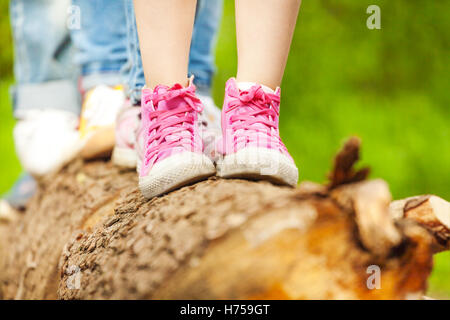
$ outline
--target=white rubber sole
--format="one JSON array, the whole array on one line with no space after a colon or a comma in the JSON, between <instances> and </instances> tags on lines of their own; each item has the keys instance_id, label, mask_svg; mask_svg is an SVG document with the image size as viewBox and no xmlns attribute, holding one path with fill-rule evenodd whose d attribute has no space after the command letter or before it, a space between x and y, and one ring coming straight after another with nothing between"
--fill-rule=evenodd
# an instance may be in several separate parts
<instances>
[{"instance_id":1,"label":"white rubber sole","mask_svg":"<svg viewBox=\"0 0 450 320\"><path fill-rule=\"evenodd\" d=\"M212 161L205 155L191 152L185 152L173 155L155 164L151 169L148 175L144 177L139 177L139 187L144 197L148 199L155 197L181 187L204 179L210 176L215 175L216 171L215 167ZM138 169L140 166L138 162Z\"/></svg>"},{"instance_id":2,"label":"white rubber sole","mask_svg":"<svg viewBox=\"0 0 450 320\"><path fill-rule=\"evenodd\" d=\"M118 166L128 168L136 168L137 162L137 154L135 150L127 148L120 148L116 146L113 151L112 158L113 163Z\"/></svg>"},{"instance_id":3,"label":"white rubber sole","mask_svg":"<svg viewBox=\"0 0 450 320\"><path fill-rule=\"evenodd\" d=\"M228 155L217 161L217 175L224 178L240 178L260 180L268 180L280 184L284 184L292 186L296 186L298 181L298 169L290 158L275 150L264 148L244 148L233 154Z\"/></svg>"}]
</instances>

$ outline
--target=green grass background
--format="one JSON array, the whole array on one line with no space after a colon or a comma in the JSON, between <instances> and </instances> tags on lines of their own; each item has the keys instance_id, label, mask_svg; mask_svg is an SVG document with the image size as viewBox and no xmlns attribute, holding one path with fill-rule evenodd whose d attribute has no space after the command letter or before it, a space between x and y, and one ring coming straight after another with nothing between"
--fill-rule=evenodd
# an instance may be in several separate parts
<instances>
[{"instance_id":1,"label":"green grass background","mask_svg":"<svg viewBox=\"0 0 450 320\"><path fill-rule=\"evenodd\" d=\"M433 193L450 200L450 130L449 71L450 20L448 16L450 5L449 1L409 0L304 0L302 6L282 87L281 128L282 137L299 166L302 179L323 182L330 168L332 156L345 139L351 135L358 135L363 140L362 163L372 167L372 177L382 177L389 183L394 199L418 194ZM8 88L12 81L12 53L9 23L7 16L7 1L0 3L0 35L2 42L0 53L0 135L1 150L0 173L0 193L6 192L20 173L20 166L14 153L12 137L13 120L8 92ZM213 92L216 103L222 104L224 82L236 74L236 53L233 0L225 0L225 11L216 51L218 70ZM430 294L441 297L450 297L450 253L436 255L436 263L430 285ZM366 7L377 3L381 9L381 30L369 30L366 26Z\"/></svg>"}]
</instances>

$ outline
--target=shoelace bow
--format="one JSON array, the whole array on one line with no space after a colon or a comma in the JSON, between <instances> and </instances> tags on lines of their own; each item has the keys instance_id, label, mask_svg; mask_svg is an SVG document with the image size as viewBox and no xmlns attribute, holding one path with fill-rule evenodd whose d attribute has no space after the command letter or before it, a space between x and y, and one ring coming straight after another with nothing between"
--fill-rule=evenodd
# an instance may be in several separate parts
<instances>
[{"instance_id":1,"label":"shoelace bow","mask_svg":"<svg viewBox=\"0 0 450 320\"><path fill-rule=\"evenodd\" d=\"M156 110L145 110L150 108L144 108L146 115L149 119L151 124L146 131L149 138L147 142L147 150L145 156L147 165L153 159L155 162L160 152L181 145L184 141L187 145L192 143L192 137L194 133L195 118L193 112L200 112L204 109L201 101L195 95L195 88L191 86L184 88L180 85L175 85L170 91L166 91L162 93L158 92L158 86L152 94L144 98L144 106L152 102ZM187 103L183 106L171 110L157 110L160 101L169 101L176 98L181 98ZM153 142L153 146L149 147Z\"/></svg>"},{"instance_id":2,"label":"shoelace bow","mask_svg":"<svg viewBox=\"0 0 450 320\"><path fill-rule=\"evenodd\" d=\"M280 98L277 94L267 93L260 87L255 86L246 91L238 91L229 93L230 100L227 112L231 112L239 108L241 111L232 115L230 118L232 131L235 132L239 130L243 130L262 134L268 143L277 145L278 146L283 146L280 137L277 135L272 135L272 128L276 130L278 126L278 122ZM256 142L257 139L248 134L246 142ZM234 143L235 145L239 142L235 139ZM242 109L243 105L245 109Z\"/></svg>"}]
</instances>

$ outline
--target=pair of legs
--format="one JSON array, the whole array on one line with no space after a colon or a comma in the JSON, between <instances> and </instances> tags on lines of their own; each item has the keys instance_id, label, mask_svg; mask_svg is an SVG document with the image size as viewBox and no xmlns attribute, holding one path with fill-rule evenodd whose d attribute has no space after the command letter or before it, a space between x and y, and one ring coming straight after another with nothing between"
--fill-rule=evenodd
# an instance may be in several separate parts
<instances>
[{"instance_id":1,"label":"pair of legs","mask_svg":"<svg viewBox=\"0 0 450 320\"><path fill-rule=\"evenodd\" d=\"M190 46L187 52L187 63L185 71L185 78L188 73L195 75L195 84L198 91L204 96L209 96L213 77L215 70L215 61L213 52L219 24L222 16L223 6L223 0L198 0L196 6L197 11L193 23L193 30L189 35ZM128 35L129 64L130 68L127 84L128 84L130 97L132 105L139 105L141 98L141 92L146 83L144 73L139 40L137 31L134 5L132 0L125 0ZM147 79L154 76L147 72ZM157 47L157 42L153 45ZM149 41L154 42L150 38Z\"/></svg>"},{"instance_id":2,"label":"pair of legs","mask_svg":"<svg viewBox=\"0 0 450 320\"><path fill-rule=\"evenodd\" d=\"M236 20L238 59L237 82L255 82L274 89L281 84L300 5L301 0L236 0ZM152 88L159 84L170 85L177 83L187 85L186 77L188 66L189 52L197 0L134 0L144 69L147 85Z\"/></svg>"},{"instance_id":3,"label":"pair of legs","mask_svg":"<svg viewBox=\"0 0 450 320\"><path fill-rule=\"evenodd\" d=\"M196 0L134 0L146 83L149 88L142 91L142 116L138 139L142 147L138 148L139 187L145 197L151 198L192 182L201 180L215 174L224 178L266 179L278 183L295 186L298 180L298 169L281 140L278 128L280 93L279 87L282 79L301 0L236 0L238 63L237 79L231 79L227 82L221 118L221 133L216 144L219 157L213 159L206 153L202 130L198 125L198 120L203 108L202 101L196 97L195 87L186 79L191 35L196 9Z\"/></svg>"}]
</instances>

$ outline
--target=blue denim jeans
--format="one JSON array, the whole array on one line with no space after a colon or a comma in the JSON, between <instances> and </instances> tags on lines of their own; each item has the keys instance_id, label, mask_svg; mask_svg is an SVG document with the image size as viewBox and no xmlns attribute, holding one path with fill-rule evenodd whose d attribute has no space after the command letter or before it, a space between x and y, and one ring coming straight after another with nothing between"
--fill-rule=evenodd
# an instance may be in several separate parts
<instances>
[{"instance_id":1,"label":"blue denim jeans","mask_svg":"<svg viewBox=\"0 0 450 320\"><path fill-rule=\"evenodd\" d=\"M125 0L72 0L72 4L79 9L80 17L80 29L74 28L71 32L72 40L76 49L75 63L80 66L82 79L81 84L84 91L100 84L109 85L123 84L124 80L122 73L129 69L128 62L130 53L127 48L128 45L125 9Z\"/></svg>"},{"instance_id":2,"label":"blue denim jeans","mask_svg":"<svg viewBox=\"0 0 450 320\"><path fill-rule=\"evenodd\" d=\"M78 91L76 85L76 69L72 62L74 52L71 44L69 31L66 27L67 15L67 9L70 5L70 0L10 0L10 15L14 45L14 72L16 83L11 89L14 116L20 118L22 112L31 109L51 108L65 110L78 113L79 109Z\"/></svg>"},{"instance_id":3,"label":"blue denim jeans","mask_svg":"<svg viewBox=\"0 0 450 320\"><path fill-rule=\"evenodd\" d=\"M199 0L197 4L197 10L192 39L189 60L189 74L195 76L194 82L197 87L197 91L201 93L210 95L212 81L215 71L215 57L214 52L218 30L223 13L223 0Z\"/></svg>"},{"instance_id":4,"label":"blue denim jeans","mask_svg":"<svg viewBox=\"0 0 450 320\"><path fill-rule=\"evenodd\" d=\"M215 41L223 10L223 0L198 0L189 60L189 75L193 74L195 76L194 81L198 92L206 95L210 95L212 80L215 71L214 52ZM125 0L128 35L128 47L129 57L131 61L131 68L128 82L130 99L133 104L139 104L141 97L141 91L145 83L144 73L142 64L134 11L133 0Z\"/></svg>"}]
</instances>

